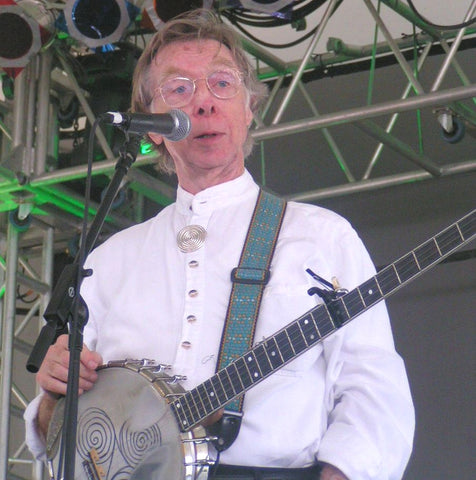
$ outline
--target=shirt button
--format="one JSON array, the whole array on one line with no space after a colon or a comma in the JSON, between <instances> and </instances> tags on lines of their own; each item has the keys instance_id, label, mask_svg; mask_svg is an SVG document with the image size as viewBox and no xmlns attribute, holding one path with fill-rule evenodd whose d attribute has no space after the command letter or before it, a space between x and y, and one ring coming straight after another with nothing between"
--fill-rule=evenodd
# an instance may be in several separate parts
<instances>
[{"instance_id":1,"label":"shirt button","mask_svg":"<svg viewBox=\"0 0 476 480\"><path fill-rule=\"evenodd\" d=\"M198 291L196 290L191 290L188 292L188 296L193 298L198 296Z\"/></svg>"},{"instance_id":2,"label":"shirt button","mask_svg":"<svg viewBox=\"0 0 476 480\"><path fill-rule=\"evenodd\" d=\"M191 342L187 341L183 341L181 344L182 348L186 349L190 349L192 345Z\"/></svg>"},{"instance_id":3,"label":"shirt button","mask_svg":"<svg viewBox=\"0 0 476 480\"><path fill-rule=\"evenodd\" d=\"M188 263L188 264L190 268L195 268L199 266L199 262L195 260L193 260Z\"/></svg>"},{"instance_id":4,"label":"shirt button","mask_svg":"<svg viewBox=\"0 0 476 480\"><path fill-rule=\"evenodd\" d=\"M198 318L194 315L191 315L187 316L187 321L190 323L194 323L197 319Z\"/></svg>"}]
</instances>

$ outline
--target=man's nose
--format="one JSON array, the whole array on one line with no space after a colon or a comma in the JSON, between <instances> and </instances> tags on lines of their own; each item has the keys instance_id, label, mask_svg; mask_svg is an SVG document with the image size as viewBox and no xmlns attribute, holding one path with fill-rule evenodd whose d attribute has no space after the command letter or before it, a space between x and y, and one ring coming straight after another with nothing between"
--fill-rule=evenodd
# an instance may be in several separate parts
<instances>
[{"instance_id":1,"label":"man's nose","mask_svg":"<svg viewBox=\"0 0 476 480\"><path fill-rule=\"evenodd\" d=\"M194 114L203 115L208 115L212 114L216 112L215 105L216 97L211 93L208 87L205 79L197 79L195 82L195 90L193 100L192 98L194 109L193 107Z\"/></svg>"}]
</instances>

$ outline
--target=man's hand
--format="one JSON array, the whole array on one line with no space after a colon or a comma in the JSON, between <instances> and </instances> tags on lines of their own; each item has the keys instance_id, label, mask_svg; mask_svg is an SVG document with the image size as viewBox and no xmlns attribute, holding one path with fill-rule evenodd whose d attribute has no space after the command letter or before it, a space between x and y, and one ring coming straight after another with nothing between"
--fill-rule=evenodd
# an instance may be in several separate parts
<instances>
[{"instance_id":1,"label":"man's hand","mask_svg":"<svg viewBox=\"0 0 476 480\"><path fill-rule=\"evenodd\" d=\"M320 480L349 480L342 472L333 466L328 464L324 464L320 476Z\"/></svg>"},{"instance_id":2,"label":"man's hand","mask_svg":"<svg viewBox=\"0 0 476 480\"><path fill-rule=\"evenodd\" d=\"M46 391L40 405L37 421L38 428L41 434L46 435L53 410L59 395L66 395L70 353L68 349L68 335L61 335L54 344L50 347L36 376L37 383ZM102 357L96 352L90 350L84 345L80 358L80 366L79 395L91 389L98 378L96 368L102 364Z\"/></svg>"}]
</instances>

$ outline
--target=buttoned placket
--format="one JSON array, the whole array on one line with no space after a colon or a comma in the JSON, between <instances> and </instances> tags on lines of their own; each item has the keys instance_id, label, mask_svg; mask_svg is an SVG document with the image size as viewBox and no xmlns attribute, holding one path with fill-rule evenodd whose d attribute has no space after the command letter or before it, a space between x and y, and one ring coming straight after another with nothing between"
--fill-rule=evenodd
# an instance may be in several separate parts
<instances>
[{"instance_id":1,"label":"buttoned placket","mask_svg":"<svg viewBox=\"0 0 476 480\"><path fill-rule=\"evenodd\" d=\"M176 361L176 366L180 368L180 372L186 375L188 371L192 371L199 363L197 356L199 352L198 344L203 326L204 316L205 274L204 270L205 266L205 254L207 246L206 238L204 245L200 248L193 252L183 253L185 259L184 308L182 322L182 334L178 346ZM188 220L186 225L201 225L206 231L211 213L206 200L201 200L194 198L190 207L192 214Z\"/></svg>"}]
</instances>

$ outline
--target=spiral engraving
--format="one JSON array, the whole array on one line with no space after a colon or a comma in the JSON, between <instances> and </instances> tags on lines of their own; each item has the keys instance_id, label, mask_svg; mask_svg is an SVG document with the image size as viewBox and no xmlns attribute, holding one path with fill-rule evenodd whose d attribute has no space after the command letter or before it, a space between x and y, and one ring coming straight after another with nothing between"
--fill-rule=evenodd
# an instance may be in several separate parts
<instances>
[{"instance_id":1,"label":"spiral engraving","mask_svg":"<svg viewBox=\"0 0 476 480\"><path fill-rule=\"evenodd\" d=\"M180 230L177 236L177 243L179 248L182 252L187 253L195 251L201 248L205 241L207 233L203 227L199 225L189 225Z\"/></svg>"},{"instance_id":2,"label":"spiral engraving","mask_svg":"<svg viewBox=\"0 0 476 480\"><path fill-rule=\"evenodd\" d=\"M119 470L118 471L111 474L110 480L130 480L131 476L133 472L133 468L129 466L125 466Z\"/></svg>"},{"instance_id":3,"label":"spiral engraving","mask_svg":"<svg viewBox=\"0 0 476 480\"><path fill-rule=\"evenodd\" d=\"M129 465L134 466L138 464L144 456L151 448L161 444L161 433L158 423L154 424L147 428L139 430L131 430L127 421L122 427L119 436L119 448L123 456Z\"/></svg>"},{"instance_id":4,"label":"spiral engraving","mask_svg":"<svg viewBox=\"0 0 476 480\"><path fill-rule=\"evenodd\" d=\"M112 421L104 410L97 408L88 408L81 416L78 421L78 441L77 450L79 454L83 459L88 460L91 450L95 449L102 463L108 462L113 455L116 441L114 425Z\"/></svg>"}]
</instances>

